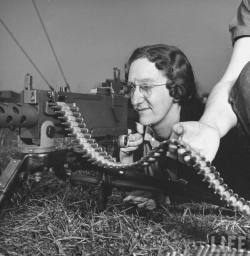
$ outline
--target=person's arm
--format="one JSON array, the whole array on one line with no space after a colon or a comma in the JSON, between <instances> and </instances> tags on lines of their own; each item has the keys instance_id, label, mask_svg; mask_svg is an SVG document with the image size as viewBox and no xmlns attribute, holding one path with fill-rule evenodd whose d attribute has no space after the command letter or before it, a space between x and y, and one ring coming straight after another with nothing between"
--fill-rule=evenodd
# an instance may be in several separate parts
<instances>
[{"instance_id":1,"label":"person's arm","mask_svg":"<svg viewBox=\"0 0 250 256\"><path fill-rule=\"evenodd\" d=\"M245 64L250 61L250 37L242 37L236 41L234 47L230 62L223 76L219 82L215 85L210 94L207 101L205 111L202 117L201 116L200 122L206 125L210 126L214 128L218 131L220 138L224 136L231 128L235 126L237 122L237 118L229 102L229 95L232 88Z\"/></svg>"},{"instance_id":2,"label":"person's arm","mask_svg":"<svg viewBox=\"0 0 250 256\"><path fill-rule=\"evenodd\" d=\"M210 94L207 101L204 113L199 122L189 122L177 123L173 128L173 132L171 136L174 138L178 137L204 156L210 161L214 159L220 144L220 138L224 136L229 130L237 124L237 118L229 102L230 92L245 64L250 61L250 0L242 0L237 10L236 14L229 27L234 45L233 52L228 66L221 80L215 85Z\"/></svg>"},{"instance_id":3,"label":"person's arm","mask_svg":"<svg viewBox=\"0 0 250 256\"><path fill-rule=\"evenodd\" d=\"M215 85L210 94L207 101L204 113L199 122L185 122L177 123L173 128L172 138L178 137L188 144L194 149L211 161L213 160L217 152L220 142L220 138L224 136L229 130L237 124L237 118L229 102L229 98L230 92L241 71L247 62L250 61L250 37L242 37L235 42L233 52L228 66L221 80Z\"/></svg>"}]
</instances>

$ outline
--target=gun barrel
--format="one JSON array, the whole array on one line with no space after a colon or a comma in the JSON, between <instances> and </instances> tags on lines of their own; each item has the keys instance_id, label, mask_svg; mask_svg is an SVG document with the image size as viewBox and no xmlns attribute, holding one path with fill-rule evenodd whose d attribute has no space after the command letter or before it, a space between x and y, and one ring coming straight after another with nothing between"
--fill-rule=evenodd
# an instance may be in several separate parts
<instances>
[{"instance_id":1,"label":"gun barrel","mask_svg":"<svg viewBox=\"0 0 250 256\"><path fill-rule=\"evenodd\" d=\"M38 119L38 113L37 109L29 104L11 103L0 103L0 128L17 127L19 128L24 127L31 127L35 125L37 123Z\"/></svg>"}]
</instances>

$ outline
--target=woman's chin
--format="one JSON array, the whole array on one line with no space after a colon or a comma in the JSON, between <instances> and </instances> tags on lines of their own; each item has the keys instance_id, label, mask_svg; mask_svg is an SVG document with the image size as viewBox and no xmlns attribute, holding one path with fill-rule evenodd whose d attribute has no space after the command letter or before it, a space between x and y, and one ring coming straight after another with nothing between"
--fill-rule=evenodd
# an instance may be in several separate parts
<instances>
[{"instance_id":1,"label":"woman's chin","mask_svg":"<svg viewBox=\"0 0 250 256\"><path fill-rule=\"evenodd\" d=\"M152 123L152 119L147 117L139 116L139 123L140 123L145 126L153 124Z\"/></svg>"}]
</instances>

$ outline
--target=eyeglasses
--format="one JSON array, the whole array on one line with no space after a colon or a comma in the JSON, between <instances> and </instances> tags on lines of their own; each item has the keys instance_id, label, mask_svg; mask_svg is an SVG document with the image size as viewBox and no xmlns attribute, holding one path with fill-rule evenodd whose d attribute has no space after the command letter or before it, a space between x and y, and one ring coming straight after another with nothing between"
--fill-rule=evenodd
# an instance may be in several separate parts
<instances>
[{"instance_id":1,"label":"eyeglasses","mask_svg":"<svg viewBox=\"0 0 250 256\"><path fill-rule=\"evenodd\" d=\"M151 96L153 88L156 87L166 85L166 83L162 84L146 84L136 85L136 84L132 82L128 82L125 86L127 89L127 91L130 95L131 96L133 95L136 89L137 86L139 88L139 92L145 97L147 98Z\"/></svg>"}]
</instances>

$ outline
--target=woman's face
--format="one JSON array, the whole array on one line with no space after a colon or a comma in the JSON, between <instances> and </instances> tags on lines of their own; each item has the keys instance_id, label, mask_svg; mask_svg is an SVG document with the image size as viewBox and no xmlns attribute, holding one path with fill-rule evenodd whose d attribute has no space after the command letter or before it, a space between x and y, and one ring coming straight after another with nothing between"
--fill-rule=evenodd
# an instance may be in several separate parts
<instances>
[{"instance_id":1,"label":"woman's face","mask_svg":"<svg viewBox=\"0 0 250 256\"><path fill-rule=\"evenodd\" d=\"M131 96L131 102L134 108L139 114L139 122L144 125L156 125L163 121L167 119L167 115L173 104L173 98L169 94L169 92L165 85L168 80L163 71L158 70L155 66L155 63L151 62L146 58L141 58L134 61L131 65L129 71L128 82L133 83L137 86L135 88ZM150 97L143 94L143 86L152 86ZM142 92L138 89L142 86ZM155 85L162 85L160 86L153 86Z\"/></svg>"}]
</instances>

